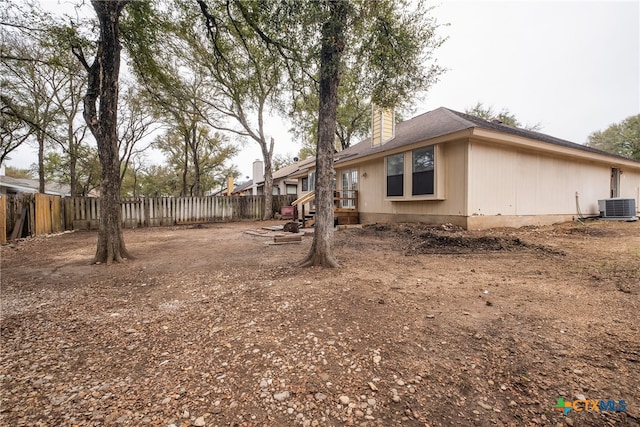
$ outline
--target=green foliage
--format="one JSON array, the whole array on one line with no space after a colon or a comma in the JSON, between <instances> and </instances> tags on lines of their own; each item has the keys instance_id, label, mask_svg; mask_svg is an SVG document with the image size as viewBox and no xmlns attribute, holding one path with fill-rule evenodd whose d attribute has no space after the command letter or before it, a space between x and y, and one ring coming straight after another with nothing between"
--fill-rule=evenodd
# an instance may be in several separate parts
<instances>
[{"instance_id":1,"label":"green foliage","mask_svg":"<svg viewBox=\"0 0 640 427\"><path fill-rule=\"evenodd\" d=\"M168 163L180 177L181 187L179 194L201 195L211 190L218 172L226 168L225 162L238 150L219 134L211 136L214 128L224 129L225 125L220 119L219 85L211 77L209 66L211 60L206 51L207 40L203 30L198 31L192 23L199 18L199 12L193 3L176 1L164 3L141 1L132 3L123 24L124 43L129 51L130 63L137 78L143 87L144 105L167 130L164 135L156 140L156 145L166 154Z\"/></svg>"},{"instance_id":2,"label":"green foliage","mask_svg":"<svg viewBox=\"0 0 640 427\"><path fill-rule=\"evenodd\" d=\"M83 195L87 195L90 191L100 187L100 164L97 149L86 145L82 145L78 147L77 160L75 168L76 190L76 194ZM68 151L61 152L57 150L52 150L47 153L44 158L44 168L46 181L69 185L71 184L70 165L72 159Z\"/></svg>"},{"instance_id":3,"label":"green foliage","mask_svg":"<svg viewBox=\"0 0 640 427\"><path fill-rule=\"evenodd\" d=\"M27 169L23 169L17 168L10 166L7 165L5 169L5 175L9 177L18 178L29 179L33 179L33 175L31 170Z\"/></svg>"},{"instance_id":4,"label":"green foliage","mask_svg":"<svg viewBox=\"0 0 640 427\"><path fill-rule=\"evenodd\" d=\"M586 145L595 148L635 160L640 160L640 114L628 117L619 123L615 123L611 125L606 129L602 131L596 131L589 135Z\"/></svg>"},{"instance_id":5,"label":"green foliage","mask_svg":"<svg viewBox=\"0 0 640 427\"><path fill-rule=\"evenodd\" d=\"M189 74L189 65L188 54L176 42L171 32L171 19L167 11L161 9L162 3L155 4L149 1L142 0L130 3L121 22L122 42L128 54L128 62L141 86L145 89L147 98L147 105L157 117L164 117L168 114L179 116L183 115L185 110L181 105L188 98ZM184 76L180 71L183 66Z\"/></svg>"},{"instance_id":6,"label":"green foliage","mask_svg":"<svg viewBox=\"0 0 640 427\"><path fill-rule=\"evenodd\" d=\"M236 169L231 169L226 166L226 161L237 153L237 149L223 134L217 133L211 134L209 128L205 127L196 128L196 135L190 143L185 157L185 145L181 143L183 136L177 129L170 130L155 140L154 145L166 155L168 167L173 172L173 176L179 176L185 172L188 194L193 195L205 194L213 190L231 174L237 173ZM195 192L196 176L199 172L200 176L199 193ZM198 172L196 172L196 163L191 160L194 152L198 163ZM173 184L167 187L172 188Z\"/></svg>"},{"instance_id":7,"label":"green foliage","mask_svg":"<svg viewBox=\"0 0 640 427\"><path fill-rule=\"evenodd\" d=\"M85 129L79 119L80 107L86 87L86 79L82 66L72 54L72 46L89 47L88 38L81 36L78 21L67 24L62 22L59 17L43 12L35 3L14 3L6 11L5 24L10 24L2 43L2 58L3 114L2 121L14 129L10 140L3 137L3 145L16 144L16 142L35 142L39 145L38 175L44 175L44 154L56 146L68 154L70 161L65 164L70 168L72 192L76 192L74 173L78 146L82 145ZM43 184L45 177L40 177Z\"/></svg>"},{"instance_id":8,"label":"green foliage","mask_svg":"<svg viewBox=\"0 0 640 427\"><path fill-rule=\"evenodd\" d=\"M433 57L434 52L445 40L436 36L438 25L430 14L433 8L420 1L413 3L408 0L365 2L358 2L359 12L352 24L352 37L349 44L353 45L356 53L354 65L362 70L365 87L369 88L372 102L380 107L387 108L401 107L413 103L418 92L423 92L436 82L439 75L445 70L436 64Z\"/></svg>"},{"instance_id":9,"label":"green foliage","mask_svg":"<svg viewBox=\"0 0 640 427\"><path fill-rule=\"evenodd\" d=\"M173 196L180 196L181 184L179 176L171 166L165 166L151 165L144 168L138 179L138 195L148 197Z\"/></svg>"},{"instance_id":10,"label":"green foliage","mask_svg":"<svg viewBox=\"0 0 640 427\"><path fill-rule=\"evenodd\" d=\"M299 151L298 153L298 157L300 161L316 156L316 143L308 140L305 140L302 147Z\"/></svg>"},{"instance_id":11,"label":"green foliage","mask_svg":"<svg viewBox=\"0 0 640 427\"><path fill-rule=\"evenodd\" d=\"M516 128L520 128L532 131L539 131L542 127L540 123L532 124L534 125L523 124L516 118L515 114L511 113L508 109L504 108L498 112L495 111L492 106L484 106L482 102L477 102L475 106L466 109L464 113L481 118L488 121L496 121L502 124Z\"/></svg>"},{"instance_id":12,"label":"green foliage","mask_svg":"<svg viewBox=\"0 0 640 427\"><path fill-rule=\"evenodd\" d=\"M433 52L445 41L434 34L439 25L430 15L432 8L406 1L389 1L351 1L350 12L340 76L340 85L338 91L339 102L337 113L336 148L340 150L347 148L356 140L363 138L370 132L372 102L383 107L389 107L398 110L408 110L445 70L433 61ZM317 141L318 109L318 86L314 84L319 66L318 46L310 48L301 43L301 50L307 49L314 56L306 58L308 82L299 84L303 89L295 91L289 114L294 122L293 133L302 143L303 147L301 155L312 154L314 150L311 145ZM310 11L305 18L315 20L315 28L324 15L309 5ZM314 43L320 39L315 35Z\"/></svg>"},{"instance_id":13,"label":"green foliage","mask_svg":"<svg viewBox=\"0 0 640 427\"><path fill-rule=\"evenodd\" d=\"M3 110L10 111L13 116L31 128L33 133L41 141L47 138L56 139L52 129L57 124L59 111L55 101L56 93L64 83L65 75L56 65L54 53L41 44L14 32L5 34L2 39L2 46L3 55L0 62L2 93Z\"/></svg>"},{"instance_id":14,"label":"green foliage","mask_svg":"<svg viewBox=\"0 0 640 427\"><path fill-rule=\"evenodd\" d=\"M6 159L10 158L10 153L12 152L31 137L33 130L20 116L11 105L9 100L4 96L0 94L0 164Z\"/></svg>"},{"instance_id":15,"label":"green foliage","mask_svg":"<svg viewBox=\"0 0 640 427\"><path fill-rule=\"evenodd\" d=\"M371 120L371 103L360 93L354 76L349 70L345 70L341 80L341 84L338 90L338 96L340 100L337 110L336 148L338 151L346 149L356 140L363 138L370 132ZM290 116L295 124L290 130L296 138L300 140L302 145L311 155L315 155L315 145L317 140L318 120L318 91L307 92L299 91L291 107Z\"/></svg>"},{"instance_id":16,"label":"green foliage","mask_svg":"<svg viewBox=\"0 0 640 427\"><path fill-rule=\"evenodd\" d=\"M274 172L291 165L295 163L294 160L293 156L289 154L285 155L281 155L277 154L275 155L274 155L272 160L273 166L273 170Z\"/></svg>"}]
</instances>

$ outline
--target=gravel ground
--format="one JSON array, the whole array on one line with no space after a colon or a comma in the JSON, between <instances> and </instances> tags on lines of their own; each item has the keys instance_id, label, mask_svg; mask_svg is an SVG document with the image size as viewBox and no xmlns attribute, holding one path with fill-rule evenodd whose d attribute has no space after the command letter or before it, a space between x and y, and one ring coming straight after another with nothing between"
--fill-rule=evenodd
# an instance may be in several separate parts
<instances>
[{"instance_id":1,"label":"gravel ground","mask_svg":"<svg viewBox=\"0 0 640 427\"><path fill-rule=\"evenodd\" d=\"M92 232L77 232L20 241L1 248L0 424L8 426L395 426L638 426L640 418L640 223L608 222L468 232L451 227L429 227L421 225L376 225L337 231L335 249L341 269L297 268L312 240L306 235L301 244L269 245L274 233L259 231L265 223L208 224L199 228L180 227L127 230L124 239L135 258L119 265L90 265L98 235ZM554 408L560 396L567 400L625 400L625 411L572 411L566 415Z\"/></svg>"}]
</instances>

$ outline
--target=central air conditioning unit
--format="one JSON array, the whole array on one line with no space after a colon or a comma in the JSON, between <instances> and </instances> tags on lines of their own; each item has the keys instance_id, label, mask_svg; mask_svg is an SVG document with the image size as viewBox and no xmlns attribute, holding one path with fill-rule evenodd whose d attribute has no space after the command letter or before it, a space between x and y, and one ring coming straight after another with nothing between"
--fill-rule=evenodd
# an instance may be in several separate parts
<instances>
[{"instance_id":1,"label":"central air conditioning unit","mask_svg":"<svg viewBox=\"0 0 640 427\"><path fill-rule=\"evenodd\" d=\"M606 219L635 220L636 219L636 206L635 199L615 198L610 198L608 199L603 199L598 201L599 209L601 218Z\"/></svg>"}]
</instances>

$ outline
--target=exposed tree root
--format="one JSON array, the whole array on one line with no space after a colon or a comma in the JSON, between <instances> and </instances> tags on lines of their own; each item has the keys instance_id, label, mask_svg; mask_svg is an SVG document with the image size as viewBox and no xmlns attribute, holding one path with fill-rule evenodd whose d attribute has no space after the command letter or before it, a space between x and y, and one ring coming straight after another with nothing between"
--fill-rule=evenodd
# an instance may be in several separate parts
<instances>
[{"instance_id":1,"label":"exposed tree root","mask_svg":"<svg viewBox=\"0 0 640 427\"><path fill-rule=\"evenodd\" d=\"M329 268L339 268L340 266L334 256L324 252L318 252L316 248L315 240L307 256L303 260L299 262L298 266L302 267L306 267L319 266Z\"/></svg>"},{"instance_id":2,"label":"exposed tree root","mask_svg":"<svg viewBox=\"0 0 640 427\"><path fill-rule=\"evenodd\" d=\"M335 258L331 258L315 256L311 256L306 258L298 264L301 267L306 267L319 266L329 268L339 268L340 266Z\"/></svg>"},{"instance_id":3,"label":"exposed tree root","mask_svg":"<svg viewBox=\"0 0 640 427\"><path fill-rule=\"evenodd\" d=\"M109 265L114 262L118 263L122 263L129 259L134 259L126 249L121 233L116 233L116 236L105 236L100 233L98 241L98 248L95 255L93 263L96 264L105 264Z\"/></svg>"}]
</instances>

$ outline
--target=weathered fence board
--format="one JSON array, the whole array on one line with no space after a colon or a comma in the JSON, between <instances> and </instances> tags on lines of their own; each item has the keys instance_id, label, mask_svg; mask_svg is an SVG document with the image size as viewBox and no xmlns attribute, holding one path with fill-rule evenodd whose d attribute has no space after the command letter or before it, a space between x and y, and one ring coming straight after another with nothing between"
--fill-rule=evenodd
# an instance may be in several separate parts
<instances>
[{"instance_id":1,"label":"weathered fence board","mask_svg":"<svg viewBox=\"0 0 640 427\"><path fill-rule=\"evenodd\" d=\"M55 233L64 231L63 208L62 199L58 196L30 193L23 193L15 195L3 195L0 200L2 215L0 219L0 242L6 243L6 238L9 234L11 240L24 237Z\"/></svg>"},{"instance_id":2,"label":"weathered fence board","mask_svg":"<svg viewBox=\"0 0 640 427\"><path fill-rule=\"evenodd\" d=\"M247 196L227 197L212 196L208 197L168 197L146 198L125 198L121 200L122 225L127 228L199 223L241 220L261 220L264 215L265 196ZM100 201L96 198L70 197L64 199L64 220L66 229L96 229L99 223L100 215ZM289 206L295 198L295 194L294 195L273 196L272 203L274 212L279 212L282 206Z\"/></svg>"},{"instance_id":3,"label":"weathered fence board","mask_svg":"<svg viewBox=\"0 0 640 427\"><path fill-rule=\"evenodd\" d=\"M247 196L227 197L211 196L209 197L169 197L147 198L126 198L121 201L122 225L127 228L242 220L261 220L264 216L265 196ZM62 199L58 196L53 196L42 194L20 194L18 195L3 195L0 199L0 242L4 244L10 234L15 238L60 232L65 230L82 229L98 229L100 219L100 199L85 197L69 197ZM295 195L273 196L272 203L274 213L280 212L282 206L290 206L295 199ZM19 230L15 229L17 225L21 226Z\"/></svg>"},{"instance_id":4,"label":"weathered fence board","mask_svg":"<svg viewBox=\"0 0 640 427\"><path fill-rule=\"evenodd\" d=\"M7 197L4 195L0 195L0 244L6 244L7 242Z\"/></svg>"},{"instance_id":5,"label":"weathered fence board","mask_svg":"<svg viewBox=\"0 0 640 427\"><path fill-rule=\"evenodd\" d=\"M43 194L35 194L35 235L49 234L64 231L62 220L62 204L60 196L55 196Z\"/></svg>"}]
</instances>

